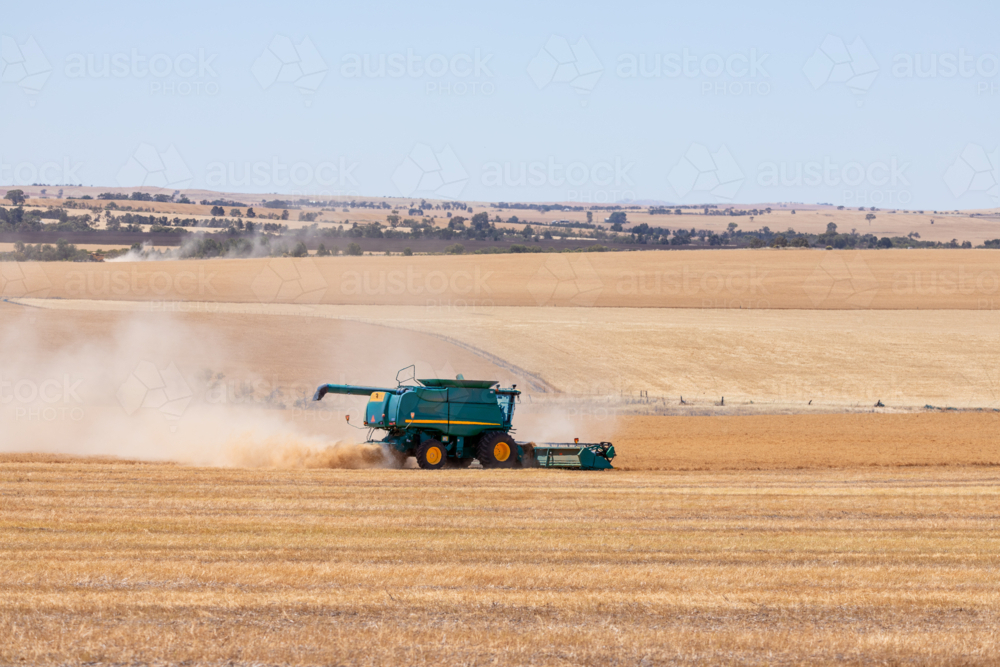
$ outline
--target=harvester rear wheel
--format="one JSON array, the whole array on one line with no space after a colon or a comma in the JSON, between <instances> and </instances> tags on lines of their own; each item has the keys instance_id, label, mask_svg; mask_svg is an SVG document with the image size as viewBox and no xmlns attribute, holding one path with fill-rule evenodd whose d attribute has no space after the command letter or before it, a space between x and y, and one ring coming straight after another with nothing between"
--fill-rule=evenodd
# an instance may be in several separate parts
<instances>
[{"instance_id":1,"label":"harvester rear wheel","mask_svg":"<svg viewBox=\"0 0 1000 667\"><path fill-rule=\"evenodd\" d=\"M447 453L442 443L434 439L422 441L415 454L418 465L422 468L427 469L439 469L444 467L447 461Z\"/></svg>"},{"instance_id":2,"label":"harvester rear wheel","mask_svg":"<svg viewBox=\"0 0 1000 667\"><path fill-rule=\"evenodd\" d=\"M484 468L513 468L517 462L517 446L514 440L508 433L501 431L490 431L482 435L478 444L477 457Z\"/></svg>"}]
</instances>

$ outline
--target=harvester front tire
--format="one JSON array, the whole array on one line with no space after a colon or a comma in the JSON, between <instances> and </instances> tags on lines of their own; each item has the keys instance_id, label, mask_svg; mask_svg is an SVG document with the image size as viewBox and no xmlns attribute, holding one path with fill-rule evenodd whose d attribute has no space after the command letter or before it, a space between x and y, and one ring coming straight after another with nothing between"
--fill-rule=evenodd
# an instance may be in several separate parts
<instances>
[{"instance_id":1,"label":"harvester front tire","mask_svg":"<svg viewBox=\"0 0 1000 667\"><path fill-rule=\"evenodd\" d=\"M517 445L512 437L508 433L501 431L491 431L482 435L478 444L477 457L484 468L513 468L517 463Z\"/></svg>"},{"instance_id":2,"label":"harvester front tire","mask_svg":"<svg viewBox=\"0 0 1000 667\"><path fill-rule=\"evenodd\" d=\"M415 457L420 468L427 469L440 469L444 467L448 460L447 453L443 445L438 440L432 439L421 443L416 452Z\"/></svg>"}]
</instances>

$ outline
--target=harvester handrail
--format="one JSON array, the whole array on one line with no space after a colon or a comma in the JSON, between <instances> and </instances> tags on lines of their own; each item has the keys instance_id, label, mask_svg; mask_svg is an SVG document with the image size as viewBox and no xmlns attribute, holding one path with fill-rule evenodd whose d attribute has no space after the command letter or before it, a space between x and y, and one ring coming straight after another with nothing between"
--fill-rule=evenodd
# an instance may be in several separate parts
<instances>
[{"instance_id":1,"label":"harvester handrail","mask_svg":"<svg viewBox=\"0 0 1000 667\"><path fill-rule=\"evenodd\" d=\"M412 381L416 382L416 376L415 365L411 363L411 365L403 368L398 371L396 375L397 386L400 387L404 386L404 382ZM400 381L400 374L410 369L413 369L409 377L405 377Z\"/></svg>"}]
</instances>

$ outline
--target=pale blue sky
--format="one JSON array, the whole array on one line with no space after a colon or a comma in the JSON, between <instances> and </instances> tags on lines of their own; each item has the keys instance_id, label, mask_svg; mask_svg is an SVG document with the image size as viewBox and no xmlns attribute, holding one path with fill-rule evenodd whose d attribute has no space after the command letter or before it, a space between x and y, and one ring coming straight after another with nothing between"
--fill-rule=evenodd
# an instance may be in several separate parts
<instances>
[{"instance_id":1,"label":"pale blue sky","mask_svg":"<svg viewBox=\"0 0 1000 667\"><path fill-rule=\"evenodd\" d=\"M822 9L799 3L631 3L626 6L571 3L435 3L282 2L18 3L5 11L2 96L6 131L0 146L0 185L25 180L119 186L159 183L233 191L454 197L467 200L546 201L659 200L680 203L820 202L920 209L996 207L1000 140L1000 4L987 3L844 2ZM402 76L353 75L352 65L396 57L413 61ZM688 55L687 73L670 71L669 64ZM627 76L632 61L652 76ZM905 76L908 62L930 76ZM439 77L423 72L423 66L445 69ZM150 62L165 70L156 76L146 71Z\"/></svg>"}]
</instances>

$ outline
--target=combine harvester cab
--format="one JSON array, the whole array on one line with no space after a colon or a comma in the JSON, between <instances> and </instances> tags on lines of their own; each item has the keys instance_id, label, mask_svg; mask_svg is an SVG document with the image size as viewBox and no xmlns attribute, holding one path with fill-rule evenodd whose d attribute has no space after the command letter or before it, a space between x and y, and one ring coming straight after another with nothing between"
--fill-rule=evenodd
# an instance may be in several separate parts
<instances>
[{"instance_id":1,"label":"combine harvester cab","mask_svg":"<svg viewBox=\"0 0 1000 667\"><path fill-rule=\"evenodd\" d=\"M434 379L416 380L417 385L405 385L400 382L396 388L328 384L319 386L313 398L317 402L328 393L367 396L364 425L373 430L378 429L387 432L380 442L403 454L414 456L421 468L468 467L476 458L484 468L536 467L556 467L595 470L610 468L615 449L609 444L517 443L512 436L512 422L515 404L520 393L515 386L503 388L495 381L466 380L460 376L456 380Z\"/></svg>"}]
</instances>

